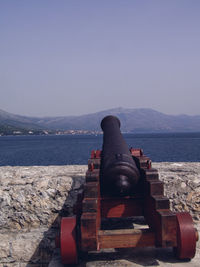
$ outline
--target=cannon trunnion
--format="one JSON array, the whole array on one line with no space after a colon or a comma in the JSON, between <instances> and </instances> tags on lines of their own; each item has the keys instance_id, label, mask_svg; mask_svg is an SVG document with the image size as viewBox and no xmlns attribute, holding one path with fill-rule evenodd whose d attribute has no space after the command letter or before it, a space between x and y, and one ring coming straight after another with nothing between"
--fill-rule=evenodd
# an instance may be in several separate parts
<instances>
[{"instance_id":1,"label":"cannon trunnion","mask_svg":"<svg viewBox=\"0 0 200 267\"><path fill-rule=\"evenodd\" d=\"M91 157L88 161L88 170L86 173L86 181L83 194L79 195L76 207L76 213L74 217L70 217L62 218L60 234L56 244L60 247L62 260L63 264L76 264L78 260L78 255L81 251L85 252L109 248L146 247L173 247L176 257L180 259L190 259L195 256L196 244L198 237L198 233L194 227L192 219L189 213L185 212L179 213L172 212L169 207L169 200L164 194L164 186L163 182L159 180L159 175L157 170L151 167L151 160L143 154L141 149L128 148L120 132L120 122L117 117L107 116L102 121L101 126L104 134L102 151L94 149L91 153ZM112 218L118 219L129 220L130 217L134 219L143 218L146 224L139 228L130 227L117 229L111 224ZM109 229L104 227L104 222L109 219Z\"/></svg>"}]
</instances>

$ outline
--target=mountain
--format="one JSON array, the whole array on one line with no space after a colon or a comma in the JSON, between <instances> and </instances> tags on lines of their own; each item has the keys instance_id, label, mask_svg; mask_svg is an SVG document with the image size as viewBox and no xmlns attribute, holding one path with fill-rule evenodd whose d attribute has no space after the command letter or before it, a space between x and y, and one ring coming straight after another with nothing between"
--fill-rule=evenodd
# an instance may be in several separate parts
<instances>
[{"instance_id":1,"label":"mountain","mask_svg":"<svg viewBox=\"0 0 200 267\"><path fill-rule=\"evenodd\" d=\"M134 133L145 132L200 132L200 115L195 116L183 115L169 115L150 109L132 109L117 108L79 116L77 116L44 117L42 118L33 117L29 117L16 115L0 110L0 126L5 124L32 129L40 129L63 130L95 130L100 131L100 123L103 117L107 115L115 115L120 119L121 123L121 128L123 132L136 132Z\"/></svg>"},{"instance_id":2,"label":"mountain","mask_svg":"<svg viewBox=\"0 0 200 267\"><path fill-rule=\"evenodd\" d=\"M39 125L34 123L34 118L29 118L29 117L12 114L2 110L0 110L0 126L9 126L21 128L24 128L37 129L41 127Z\"/></svg>"}]
</instances>

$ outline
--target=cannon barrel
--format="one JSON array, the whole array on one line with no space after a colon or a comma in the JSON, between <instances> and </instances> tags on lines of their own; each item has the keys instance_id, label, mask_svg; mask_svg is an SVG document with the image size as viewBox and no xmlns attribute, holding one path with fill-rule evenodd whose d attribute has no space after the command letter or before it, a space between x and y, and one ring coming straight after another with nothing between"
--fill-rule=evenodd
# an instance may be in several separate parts
<instances>
[{"instance_id":1,"label":"cannon barrel","mask_svg":"<svg viewBox=\"0 0 200 267\"><path fill-rule=\"evenodd\" d=\"M134 189L139 181L140 175L139 171L131 155L128 147L121 133L120 128L120 122L118 118L114 116L106 116L101 123L101 127L104 133L103 138L103 143L101 159L101 189L103 193L109 193L110 195L123 196L127 196L133 194Z\"/></svg>"}]
</instances>

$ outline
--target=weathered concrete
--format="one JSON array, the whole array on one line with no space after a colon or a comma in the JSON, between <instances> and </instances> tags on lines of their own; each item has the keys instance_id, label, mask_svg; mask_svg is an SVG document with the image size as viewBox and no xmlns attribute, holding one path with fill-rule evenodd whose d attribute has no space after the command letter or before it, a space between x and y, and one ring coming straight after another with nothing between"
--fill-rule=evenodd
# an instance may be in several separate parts
<instances>
[{"instance_id":1,"label":"weathered concrete","mask_svg":"<svg viewBox=\"0 0 200 267\"><path fill-rule=\"evenodd\" d=\"M76 198L78 192L82 190L86 170L87 166L57 166L11 167L0 167L0 267L48 266L52 267L61 266L59 254L55 248L54 239L57 232L60 219L61 216L68 216L72 214L73 208ZM193 217L197 228L200 230L200 163L154 163L153 166L159 170L160 177L165 183L165 193L170 199L172 209L178 211L186 210L190 212ZM101 252L90 253L87 257L82 257L79 266L178 266L199 266L200 256L200 244L198 243L197 253L195 258L190 262L179 262L174 259L171 249L156 249L152 248L144 249L128 249L108 250Z\"/></svg>"}]
</instances>

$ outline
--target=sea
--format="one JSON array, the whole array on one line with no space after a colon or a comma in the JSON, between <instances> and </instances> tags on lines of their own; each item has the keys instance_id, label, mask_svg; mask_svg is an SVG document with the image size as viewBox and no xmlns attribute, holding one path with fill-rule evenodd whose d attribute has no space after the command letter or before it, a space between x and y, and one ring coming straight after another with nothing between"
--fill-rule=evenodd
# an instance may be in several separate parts
<instances>
[{"instance_id":1,"label":"sea","mask_svg":"<svg viewBox=\"0 0 200 267\"><path fill-rule=\"evenodd\" d=\"M83 165L87 164L88 159L92 150L102 149L103 135L44 135L42 136L0 136L0 166L37 166L39 165L43 166L54 165ZM154 162L200 162L200 133L153 133L151 134L125 134L123 135L129 147L138 148L143 149L145 155L149 157Z\"/></svg>"}]
</instances>

